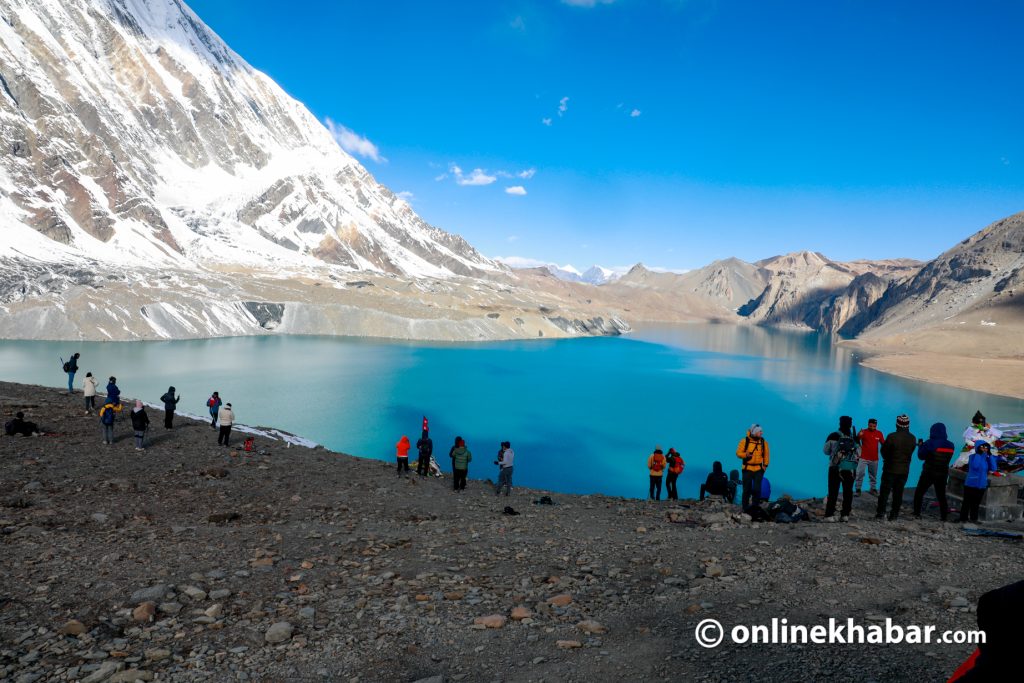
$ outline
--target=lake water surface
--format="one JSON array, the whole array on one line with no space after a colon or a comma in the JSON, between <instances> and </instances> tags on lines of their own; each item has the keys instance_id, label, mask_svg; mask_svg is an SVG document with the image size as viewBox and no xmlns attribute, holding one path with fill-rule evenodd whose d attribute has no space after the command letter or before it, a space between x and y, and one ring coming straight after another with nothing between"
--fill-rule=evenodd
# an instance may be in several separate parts
<instances>
[{"instance_id":1,"label":"lake water surface","mask_svg":"<svg viewBox=\"0 0 1024 683\"><path fill-rule=\"evenodd\" d=\"M214 389L234 407L240 423L273 426L307 437L336 450L372 458L391 459L399 436L418 438L421 416L428 415L441 468L449 470L447 451L455 435L463 435L474 455L470 478L496 477L494 457L501 440L511 440L517 455L514 483L566 492L646 496L646 459L655 445L679 449L688 465L679 482L680 495L693 497L716 458L728 469L739 468L734 448L752 422L762 423L773 454L768 474L775 494L824 495L827 462L820 448L841 414L851 414L859 428L876 416L883 431L892 431L897 414L909 413L913 433L926 438L930 424L943 420L958 435L978 408L994 422L1024 422L1024 401L900 379L858 367L852 354L819 335L728 325L646 327L627 337L501 342L482 344L405 343L347 338L274 336L167 342L93 343L0 341L0 380L66 387L58 356L82 353L78 385L87 370L103 380L115 374L124 395L155 403L171 383L183 397L179 411L205 415L205 401Z\"/></svg>"}]
</instances>

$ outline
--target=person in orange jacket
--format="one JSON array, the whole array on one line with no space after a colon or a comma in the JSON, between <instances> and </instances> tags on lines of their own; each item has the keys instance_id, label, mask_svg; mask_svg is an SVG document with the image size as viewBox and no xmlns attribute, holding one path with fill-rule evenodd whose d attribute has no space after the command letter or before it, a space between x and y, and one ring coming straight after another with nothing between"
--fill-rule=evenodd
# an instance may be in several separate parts
<instances>
[{"instance_id":1,"label":"person in orange jacket","mask_svg":"<svg viewBox=\"0 0 1024 683\"><path fill-rule=\"evenodd\" d=\"M666 458L668 470L665 481L668 500L678 500L677 486L676 482L678 477L683 471L685 467L685 463L680 455L675 449L670 447Z\"/></svg>"},{"instance_id":2,"label":"person in orange jacket","mask_svg":"<svg viewBox=\"0 0 1024 683\"><path fill-rule=\"evenodd\" d=\"M402 476L403 472L407 475L409 471L408 457L411 446L409 438L404 434L396 444L397 464L397 476Z\"/></svg>"},{"instance_id":3,"label":"person in orange jacket","mask_svg":"<svg viewBox=\"0 0 1024 683\"><path fill-rule=\"evenodd\" d=\"M753 424L748 431L746 437L738 442L736 454L743 462L742 475L743 492L742 497L742 507L745 511L750 506L756 507L760 505L762 481L766 470L770 462L769 446L763 435L763 428L758 424Z\"/></svg>"},{"instance_id":4,"label":"person in orange jacket","mask_svg":"<svg viewBox=\"0 0 1024 683\"><path fill-rule=\"evenodd\" d=\"M667 465L667 461L659 444L648 458L647 465L649 470L650 480L649 497L653 500L660 500L662 484L662 477Z\"/></svg>"}]
</instances>

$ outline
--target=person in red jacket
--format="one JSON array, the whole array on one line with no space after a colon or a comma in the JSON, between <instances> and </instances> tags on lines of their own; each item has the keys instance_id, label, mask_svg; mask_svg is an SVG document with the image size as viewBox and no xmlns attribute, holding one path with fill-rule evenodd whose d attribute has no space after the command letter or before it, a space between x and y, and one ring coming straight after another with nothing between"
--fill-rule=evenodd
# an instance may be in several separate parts
<instances>
[{"instance_id":1,"label":"person in red jacket","mask_svg":"<svg viewBox=\"0 0 1024 683\"><path fill-rule=\"evenodd\" d=\"M678 500L677 485L677 478L684 470L685 464L681 456L675 449L670 447L666 458L668 469L665 482L667 491L667 500Z\"/></svg>"},{"instance_id":2,"label":"person in red jacket","mask_svg":"<svg viewBox=\"0 0 1024 683\"><path fill-rule=\"evenodd\" d=\"M885 441L885 436L877 427L877 419L871 418L868 422L868 427L858 432L857 439L861 447L860 458L857 466L854 496L859 497L862 492L862 487L865 471L869 476L870 493L877 496L877 476L879 453L879 447Z\"/></svg>"},{"instance_id":3,"label":"person in red jacket","mask_svg":"<svg viewBox=\"0 0 1024 683\"><path fill-rule=\"evenodd\" d=\"M1019 638L1017 634L1019 616L1024 608L1024 580L985 593L979 598L976 611L978 628L985 633L985 640L954 673L947 683L981 683L1013 679L1008 673L1019 669Z\"/></svg>"},{"instance_id":4,"label":"person in red jacket","mask_svg":"<svg viewBox=\"0 0 1024 683\"><path fill-rule=\"evenodd\" d=\"M396 444L397 464L397 476L402 476L403 472L407 475L409 471L408 457L411 446L409 438L404 434Z\"/></svg>"}]
</instances>

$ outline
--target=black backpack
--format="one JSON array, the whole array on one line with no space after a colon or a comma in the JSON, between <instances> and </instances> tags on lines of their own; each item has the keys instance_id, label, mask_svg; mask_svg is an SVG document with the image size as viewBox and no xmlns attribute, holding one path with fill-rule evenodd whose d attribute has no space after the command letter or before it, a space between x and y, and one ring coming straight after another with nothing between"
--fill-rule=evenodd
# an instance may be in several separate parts
<instances>
[{"instance_id":1,"label":"black backpack","mask_svg":"<svg viewBox=\"0 0 1024 683\"><path fill-rule=\"evenodd\" d=\"M70 363L65 361L62 367L64 372L70 372Z\"/></svg>"}]
</instances>

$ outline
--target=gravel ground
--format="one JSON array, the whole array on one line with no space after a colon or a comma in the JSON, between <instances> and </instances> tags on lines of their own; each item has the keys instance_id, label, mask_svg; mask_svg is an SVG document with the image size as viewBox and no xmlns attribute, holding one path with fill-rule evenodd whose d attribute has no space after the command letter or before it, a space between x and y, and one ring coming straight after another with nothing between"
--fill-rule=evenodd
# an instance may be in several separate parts
<instances>
[{"instance_id":1,"label":"gravel ground","mask_svg":"<svg viewBox=\"0 0 1024 683\"><path fill-rule=\"evenodd\" d=\"M715 501L651 502L610 497L550 494L556 505L534 504L544 491L516 489L510 498L496 498L486 482L471 480L465 493L452 493L449 479L397 478L390 464L258 438L254 455L218 446L210 425L179 418L174 430L164 431L161 411L149 409L152 425L148 450L136 453L127 418L117 424L118 443L104 446L96 416L84 416L80 399L49 388L0 383L0 411L5 422L18 409L51 433L38 438L0 437L0 678L5 681L420 681L819 681L833 676L852 681L944 680L973 649L971 645L734 645L705 650L696 643L693 630L702 619L715 618L729 629L736 624L770 624L773 617L813 626L834 617L870 624L935 625L939 630L975 628L974 604L981 593L1022 578L1024 547L1021 543L965 536L957 525L940 523L933 512L922 521L875 522L869 496L857 500L852 524L750 524L734 507ZM522 514L503 515L506 504Z\"/></svg>"}]
</instances>

